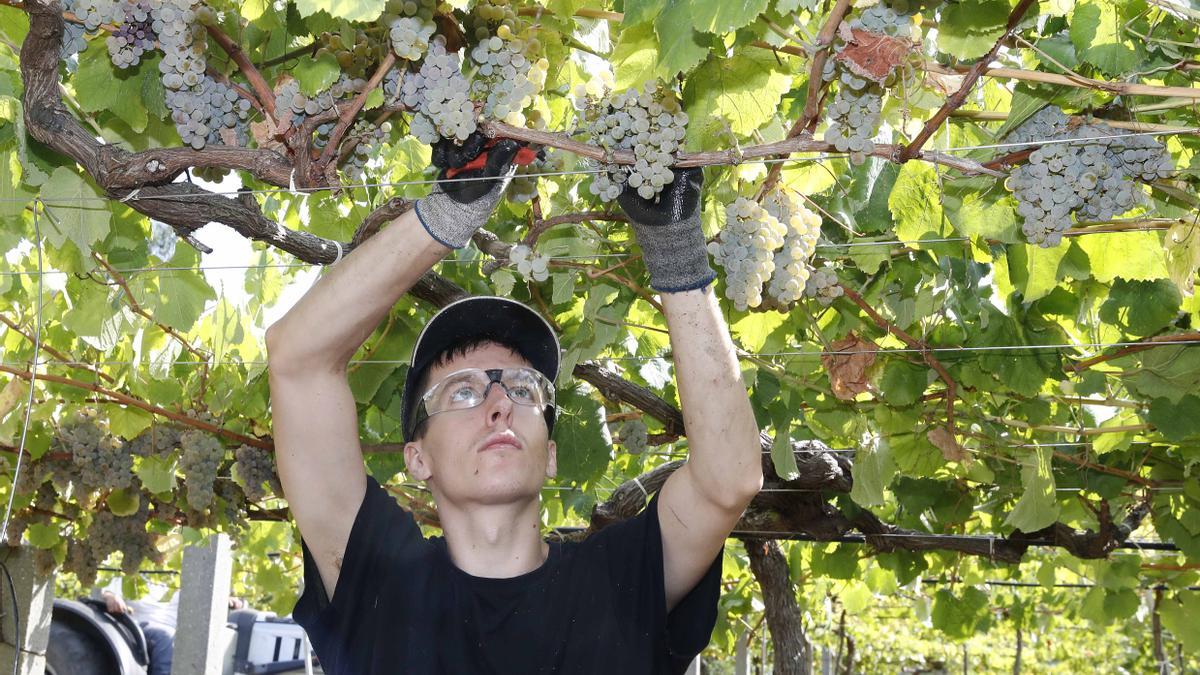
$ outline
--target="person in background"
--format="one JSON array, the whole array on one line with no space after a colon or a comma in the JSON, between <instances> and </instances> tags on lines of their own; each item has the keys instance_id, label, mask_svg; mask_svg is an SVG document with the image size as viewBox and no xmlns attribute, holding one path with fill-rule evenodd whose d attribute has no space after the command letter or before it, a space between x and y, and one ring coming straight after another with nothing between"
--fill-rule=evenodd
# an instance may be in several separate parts
<instances>
[{"instance_id":1,"label":"person in background","mask_svg":"<svg viewBox=\"0 0 1200 675\"><path fill-rule=\"evenodd\" d=\"M110 590L105 590L100 594L110 614L129 614L141 628L145 637L148 651L148 675L170 675L173 657L174 637L177 623L179 594L175 593L170 601L136 600L127 602L118 594ZM245 608L245 602L239 598L230 597L228 607L230 611Z\"/></svg>"}]
</instances>

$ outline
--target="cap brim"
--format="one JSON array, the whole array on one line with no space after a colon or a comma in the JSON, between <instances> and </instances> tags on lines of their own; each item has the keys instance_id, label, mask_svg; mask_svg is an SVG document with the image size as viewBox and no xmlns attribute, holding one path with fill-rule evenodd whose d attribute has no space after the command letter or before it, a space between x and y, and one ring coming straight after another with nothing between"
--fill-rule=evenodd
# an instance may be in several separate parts
<instances>
[{"instance_id":1,"label":"cap brim","mask_svg":"<svg viewBox=\"0 0 1200 675\"><path fill-rule=\"evenodd\" d=\"M550 325L532 309L515 300L493 296L473 296L449 304L431 319L418 337L413 350L410 370L403 389L403 427L407 438L409 433L416 387L435 357L449 345L469 340L491 340L512 347L537 370L552 382L556 380L560 361L560 348L558 339Z\"/></svg>"}]
</instances>

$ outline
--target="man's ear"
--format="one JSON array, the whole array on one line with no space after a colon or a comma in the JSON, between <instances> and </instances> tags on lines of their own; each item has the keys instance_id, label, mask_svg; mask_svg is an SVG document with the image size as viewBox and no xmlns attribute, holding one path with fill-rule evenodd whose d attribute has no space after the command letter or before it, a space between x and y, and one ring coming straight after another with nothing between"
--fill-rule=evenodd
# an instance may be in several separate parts
<instances>
[{"instance_id":1,"label":"man's ear","mask_svg":"<svg viewBox=\"0 0 1200 675\"><path fill-rule=\"evenodd\" d=\"M407 442L403 450L408 474L415 479L423 481L427 481L432 475L432 466L426 461L426 457L420 440Z\"/></svg>"},{"instance_id":2,"label":"man's ear","mask_svg":"<svg viewBox=\"0 0 1200 675\"><path fill-rule=\"evenodd\" d=\"M557 449L556 444L553 440L549 440L547 446L547 457L546 478L554 478L557 473Z\"/></svg>"}]
</instances>

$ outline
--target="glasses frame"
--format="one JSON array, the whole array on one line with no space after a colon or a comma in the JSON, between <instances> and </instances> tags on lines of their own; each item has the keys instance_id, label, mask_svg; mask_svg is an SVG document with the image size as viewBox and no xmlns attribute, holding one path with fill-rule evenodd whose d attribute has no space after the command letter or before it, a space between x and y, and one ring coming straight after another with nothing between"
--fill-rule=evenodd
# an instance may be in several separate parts
<instances>
[{"instance_id":1,"label":"glasses frame","mask_svg":"<svg viewBox=\"0 0 1200 675\"><path fill-rule=\"evenodd\" d=\"M513 367L509 368L465 368L448 373L436 383L432 385L418 398L413 417L412 427L414 434L421 424L436 415L448 412L459 412L476 409L484 405L489 395L493 385L499 385L507 398L514 404L526 408L534 408L544 413L546 409L553 407L556 393L554 383L542 373L534 368L524 367ZM441 410L432 413L428 412L427 402L437 388L451 378L468 371L482 371L488 378L488 383L483 392L480 403L471 407ZM548 399L543 405L531 405L516 400L501 379L505 370L512 371L524 371L531 374L535 380L544 384Z\"/></svg>"}]
</instances>

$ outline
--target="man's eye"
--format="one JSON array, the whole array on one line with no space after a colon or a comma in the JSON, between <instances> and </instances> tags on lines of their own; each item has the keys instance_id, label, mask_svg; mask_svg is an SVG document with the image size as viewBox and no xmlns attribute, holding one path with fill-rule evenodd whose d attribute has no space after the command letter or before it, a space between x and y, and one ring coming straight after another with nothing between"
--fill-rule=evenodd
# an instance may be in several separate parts
<instances>
[{"instance_id":1,"label":"man's eye","mask_svg":"<svg viewBox=\"0 0 1200 675\"><path fill-rule=\"evenodd\" d=\"M471 387L463 385L453 390L449 399L454 402L466 402L476 400L478 395Z\"/></svg>"},{"instance_id":2,"label":"man's eye","mask_svg":"<svg viewBox=\"0 0 1200 675\"><path fill-rule=\"evenodd\" d=\"M516 399L523 401L532 401L534 398L534 392L530 387L519 386L510 389L510 395Z\"/></svg>"}]
</instances>

